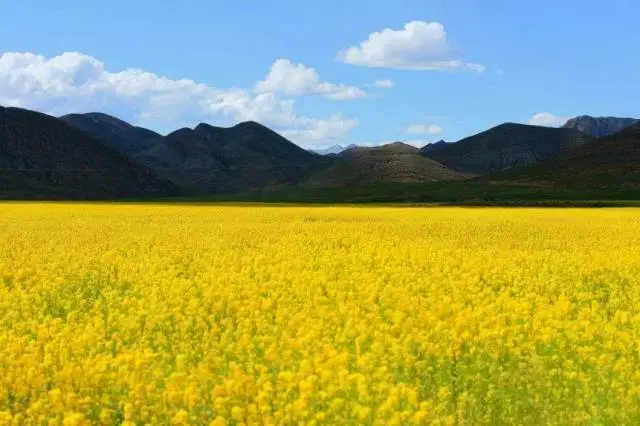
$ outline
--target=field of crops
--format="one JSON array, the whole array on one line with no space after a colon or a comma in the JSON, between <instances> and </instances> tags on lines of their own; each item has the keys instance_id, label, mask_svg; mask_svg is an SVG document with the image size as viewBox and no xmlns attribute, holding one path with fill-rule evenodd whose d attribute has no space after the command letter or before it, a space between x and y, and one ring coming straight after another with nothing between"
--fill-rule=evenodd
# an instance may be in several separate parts
<instances>
[{"instance_id":1,"label":"field of crops","mask_svg":"<svg viewBox=\"0 0 640 426\"><path fill-rule=\"evenodd\" d=\"M0 425L165 424L187 425L330 424L640 424L640 209L494 209L351 207L285 207L94 204L9 204L0 204Z\"/></svg>"}]
</instances>

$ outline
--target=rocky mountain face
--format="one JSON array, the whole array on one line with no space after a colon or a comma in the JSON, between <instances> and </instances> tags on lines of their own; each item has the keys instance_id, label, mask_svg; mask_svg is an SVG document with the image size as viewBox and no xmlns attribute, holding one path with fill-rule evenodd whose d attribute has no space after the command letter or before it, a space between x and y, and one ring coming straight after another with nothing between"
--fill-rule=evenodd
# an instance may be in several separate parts
<instances>
[{"instance_id":1,"label":"rocky mountain face","mask_svg":"<svg viewBox=\"0 0 640 426\"><path fill-rule=\"evenodd\" d=\"M435 150L422 150L424 155L450 168L460 172L481 174L503 170L520 166L538 163L552 157L563 154L590 141L591 137L575 129L563 128L553 128L512 123L505 123L454 143L442 144Z\"/></svg>"},{"instance_id":2,"label":"rocky mountain face","mask_svg":"<svg viewBox=\"0 0 640 426\"><path fill-rule=\"evenodd\" d=\"M180 191L176 185L141 165L137 164L116 151L105 146L100 142L62 120L37 112L16 108L0 108L0 193L4 196L11 196L31 198L61 197L66 198L112 198L146 196L178 195Z\"/></svg>"},{"instance_id":3,"label":"rocky mountain face","mask_svg":"<svg viewBox=\"0 0 640 426\"><path fill-rule=\"evenodd\" d=\"M597 138L603 137L620 131L636 123L640 122L640 120L632 118L608 117L594 117L583 115L569 120L562 126L565 128L575 129L592 136L592 137Z\"/></svg>"},{"instance_id":4,"label":"rocky mountain face","mask_svg":"<svg viewBox=\"0 0 640 426\"><path fill-rule=\"evenodd\" d=\"M313 175L302 183L303 186L317 188L337 188L358 185L368 185L386 182L427 182L443 180L458 180L470 178L472 175L460 173L450 169L443 165L422 155L419 149L403 143L398 142L378 147L359 147L348 149L337 156L333 164Z\"/></svg>"}]
</instances>

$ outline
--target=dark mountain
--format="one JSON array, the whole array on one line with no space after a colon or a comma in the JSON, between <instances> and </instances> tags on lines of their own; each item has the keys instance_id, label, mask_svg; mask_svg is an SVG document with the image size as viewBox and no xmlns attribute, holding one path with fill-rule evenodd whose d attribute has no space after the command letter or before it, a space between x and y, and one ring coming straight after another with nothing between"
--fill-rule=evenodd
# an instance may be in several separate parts
<instances>
[{"instance_id":1,"label":"dark mountain","mask_svg":"<svg viewBox=\"0 0 640 426\"><path fill-rule=\"evenodd\" d=\"M138 153L134 157L139 161L189 188L193 192L206 194L211 193L242 191L275 187L297 183L306 175L328 161L299 147L273 131L255 122L245 122L229 128L217 127L202 123L192 129L181 129L166 136L164 141Z\"/></svg>"},{"instance_id":2,"label":"dark mountain","mask_svg":"<svg viewBox=\"0 0 640 426\"><path fill-rule=\"evenodd\" d=\"M337 156L335 162L327 168L313 175L301 185L305 187L320 188L337 188L355 185L367 185L385 182L426 182L446 180L459 180L471 177L472 176L456 172L428 158L421 155L419 149L403 143L398 142L378 147L358 147L346 150Z\"/></svg>"},{"instance_id":3,"label":"dark mountain","mask_svg":"<svg viewBox=\"0 0 640 426\"><path fill-rule=\"evenodd\" d=\"M423 152L426 156L448 167L461 172L482 174L540 162L546 159L563 154L576 147L584 144L589 141L590 137L575 129L542 127L512 123L506 123L475 135L445 146L441 144L441 148L431 152Z\"/></svg>"},{"instance_id":4,"label":"dark mountain","mask_svg":"<svg viewBox=\"0 0 640 426\"><path fill-rule=\"evenodd\" d=\"M184 128L163 136L149 130L133 126L119 119L98 113L63 116L65 120L111 147L129 156L136 161L180 184L193 194L208 194L241 191L273 187L295 183L327 161L299 147L273 131L255 122L242 123L229 128L217 127L202 123L192 129Z\"/></svg>"},{"instance_id":5,"label":"dark mountain","mask_svg":"<svg viewBox=\"0 0 640 426\"><path fill-rule=\"evenodd\" d=\"M101 113L88 113L86 114L71 114L60 117L63 120L104 143L108 146L125 155L132 155L162 142L163 137L159 134L150 130L143 128L134 126L124 121L109 115Z\"/></svg>"},{"instance_id":6,"label":"dark mountain","mask_svg":"<svg viewBox=\"0 0 640 426\"><path fill-rule=\"evenodd\" d=\"M440 140L440 141L433 143L428 144L420 148L421 153L425 154L429 153L433 153L445 148L450 144L443 140Z\"/></svg>"},{"instance_id":7,"label":"dark mountain","mask_svg":"<svg viewBox=\"0 0 640 426\"><path fill-rule=\"evenodd\" d=\"M220 147L207 141L198 135L193 129L184 128L175 131L163 138L161 142L137 153L133 157L139 162L178 183L190 194L210 194L237 190L236 183L223 159Z\"/></svg>"},{"instance_id":8,"label":"dark mountain","mask_svg":"<svg viewBox=\"0 0 640 426\"><path fill-rule=\"evenodd\" d=\"M143 196L177 195L179 191L176 185L142 166L131 161L116 151L105 146L100 142L60 119L36 112L17 108L0 108L0 194L6 197L47 198L53 197L74 198L109 198Z\"/></svg>"},{"instance_id":9,"label":"dark mountain","mask_svg":"<svg viewBox=\"0 0 640 426\"><path fill-rule=\"evenodd\" d=\"M621 131L605 137L597 139L588 144L576 148L561 157L535 165L511 170L489 176L489 180L512 181L535 183L542 183L563 186L594 188L614 186L623 186L636 187L640 186L640 124L636 124Z\"/></svg>"},{"instance_id":10,"label":"dark mountain","mask_svg":"<svg viewBox=\"0 0 640 426\"><path fill-rule=\"evenodd\" d=\"M220 128L202 124L195 128L194 132L201 137L218 145L221 151L221 157L226 164L231 174L239 183L243 189L253 189L285 185L297 183L308 174L327 164L327 160L309 152L286 139L277 133L256 122L244 122L230 128Z\"/></svg>"},{"instance_id":11,"label":"dark mountain","mask_svg":"<svg viewBox=\"0 0 640 426\"><path fill-rule=\"evenodd\" d=\"M640 121L640 120L632 118L606 117L594 117L583 115L569 120L562 126L565 128L575 129L590 135L595 138L603 137L620 131Z\"/></svg>"}]
</instances>

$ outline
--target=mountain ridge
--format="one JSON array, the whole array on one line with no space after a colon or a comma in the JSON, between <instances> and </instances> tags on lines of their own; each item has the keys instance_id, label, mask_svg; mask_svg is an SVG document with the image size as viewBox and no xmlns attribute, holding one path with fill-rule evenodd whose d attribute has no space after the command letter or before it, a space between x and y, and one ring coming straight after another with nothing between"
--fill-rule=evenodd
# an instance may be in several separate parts
<instances>
[{"instance_id":1,"label":"mountain ridge","mask_svg":"<svg viewBox=\"0 0 640 426\"><path fill-rule=\"evenodd\" d=\"M319 149L310 149L310 151L320 155L335 155L339 154L345 150L357 147L357 145L353 144L345 145L347 146L337 145L337 144L331 146L327 148Z\"/></svg>"},{"instance_id":2,"label":"mountain ridge","mask_svg":"<svg viewBox=\"0 0 640 426\"><path fill-rule=\"evenodd\" d=\"M573 128L588 134L595 138L603 137L620 131L636 123L640 122L640 120L633 118L628 118L608 116L602 117L596 117L585 115L580 115L569 120L561 127L566 128Z\"/></svg>"},{"instance_id":3,"label":"mountain ridge","mask_svg":"<svg viewBox=\"0 0 640 426\"><path fill-rule=\"evenodd\" d=\"M443 145L437 150L422 150L424 155L460 172L480 174L488 173L539 162L556 155L562 154L591 140L591 137L574 129L554 128L506 122L456 142Z\"/></svg>"},{"instance_id":4,"label":"mountain ridge","mask_svg":"<svg viewBox=\"0 0 640 426\"><path fill-rule=\"evenodd\" d=\"M620 131L595 140L588 144L578 147L559 157L534 165L488 176L489 180L504 180L565 186L570 185L586 185L590 187L623 186L635 186L640 187L640 122Z\"/></svg>"},{"instance_id":5,"label":"mountain ridge","mask_svg":"<svg viewBox=\"0 0 640 426\"><path fill-rule=\"evenodd\" d=\"M158 135L153 138L153 143L141 144L135 149L131 147L127 151L132 158L149 168L181 184L191 195L243 191L261 188L295 184L322 162L317 155L310 153L262 124L248 120L229 127L219 127L204 123L199 123L193 128L184 127L173 131L165 136ZM96 120L91 112L88 117L68 116L67 120L78 123L91 135L102 140L105 145L122 150L122 135L138 135L141 129L117 119L110 120L106 117L100 116L100 126L88 126ZM118 127L111 132L104 128L110 123L115 123Z\"/></svg>"},{"instance_id":6,"label":"mountain ridge","mask_svg":"<svg viewBox=\"0 0 640 426\"><path fill-rule=\"evenodd\" d=\"M23 194L37 197L60 196L75 198L113 198L152 195L175 195L180 193L179 188L169 180L157 175L150 170L112 149L73 126L62 120L42 113L14 107L0 107L0 172L5 194Z\"/></svg>"}]
</instances>

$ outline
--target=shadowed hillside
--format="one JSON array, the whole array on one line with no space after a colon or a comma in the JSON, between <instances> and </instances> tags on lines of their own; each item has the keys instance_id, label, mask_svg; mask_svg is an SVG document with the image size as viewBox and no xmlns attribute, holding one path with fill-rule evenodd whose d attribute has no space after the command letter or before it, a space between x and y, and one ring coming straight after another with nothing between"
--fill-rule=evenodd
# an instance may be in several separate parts
<instances>
[{"instance_id":1,"label":"shadowed hillside","mask_svg":"<svg viewBox=\"0 0 640 426\"><path fill-rule=\"evenodd\" d=\"M255 122L244 122L229 128L218 127L202 123L193 129L185 128L177 130L164 137L146 129L132 126L116 118L97 113L65 116L64 119L102 141L107 145L128 154L137 161L182 185L191 194L207 194L233 192L295 184L309 173L329 164L330 160L304 150L268 128Z\"/></svg>"},{"instance_id":2,"label":"shadowed hillside","mask_svg":"<svg viewBox=\"0 0 640 426\"><path fill-rule=\"evenodd\" d=\"M538 163L544 160L564 153L589 141L591 137L573 129L561 129L510 123L506 123L475 135L447 145L441 145L433 150L426 149L423 154L457 171L480 174L508 169L520 166Z\"/></svg>"},{"instance_id":3,"label":"shadowed hillside","mask_svg":"<svg viewBox=\"0 0 640 426\"><path fill-rule=\"evenodd\" d=\"M147 195L174 195L179 193L178 188L166 179L161 178L142 166L132 162L117 152L104 146L96 140L61 120L44 114L23 109L0 107L0 181L3 196L11 196L31 198L37 197L111 198Z\"/></svg>"},{"instance_id":4,"label":"shadowed hillside","mask_svg":"<svg viewBox=\"0 0 640 426\"><path fill-rule=\"evenodd\" d=\"M586 145L576 148L562 157L533 166L513 170L502 173L491 175L488 179L497 180L508 180L526 182L538 182L552 185L586 187L628 186L633 187L640 186L640 123L616 133L596 140Z\"/></svg>"},{"instance_id":5,"label":"shadowed hillside","mask_svg":"<svg viewBox=\"0 0 640 426\"><path fill-rule=\"evenodd\" d=\"M78 114L68 114L59 118L83 131L87 134L92 136L111 148L125 155L133 155L145 149L149 148L162 142L163 136L157 133L147 129L134 126L124 121L110 115L94 112L96 113Z\"/></svg>"}]
</instances>

